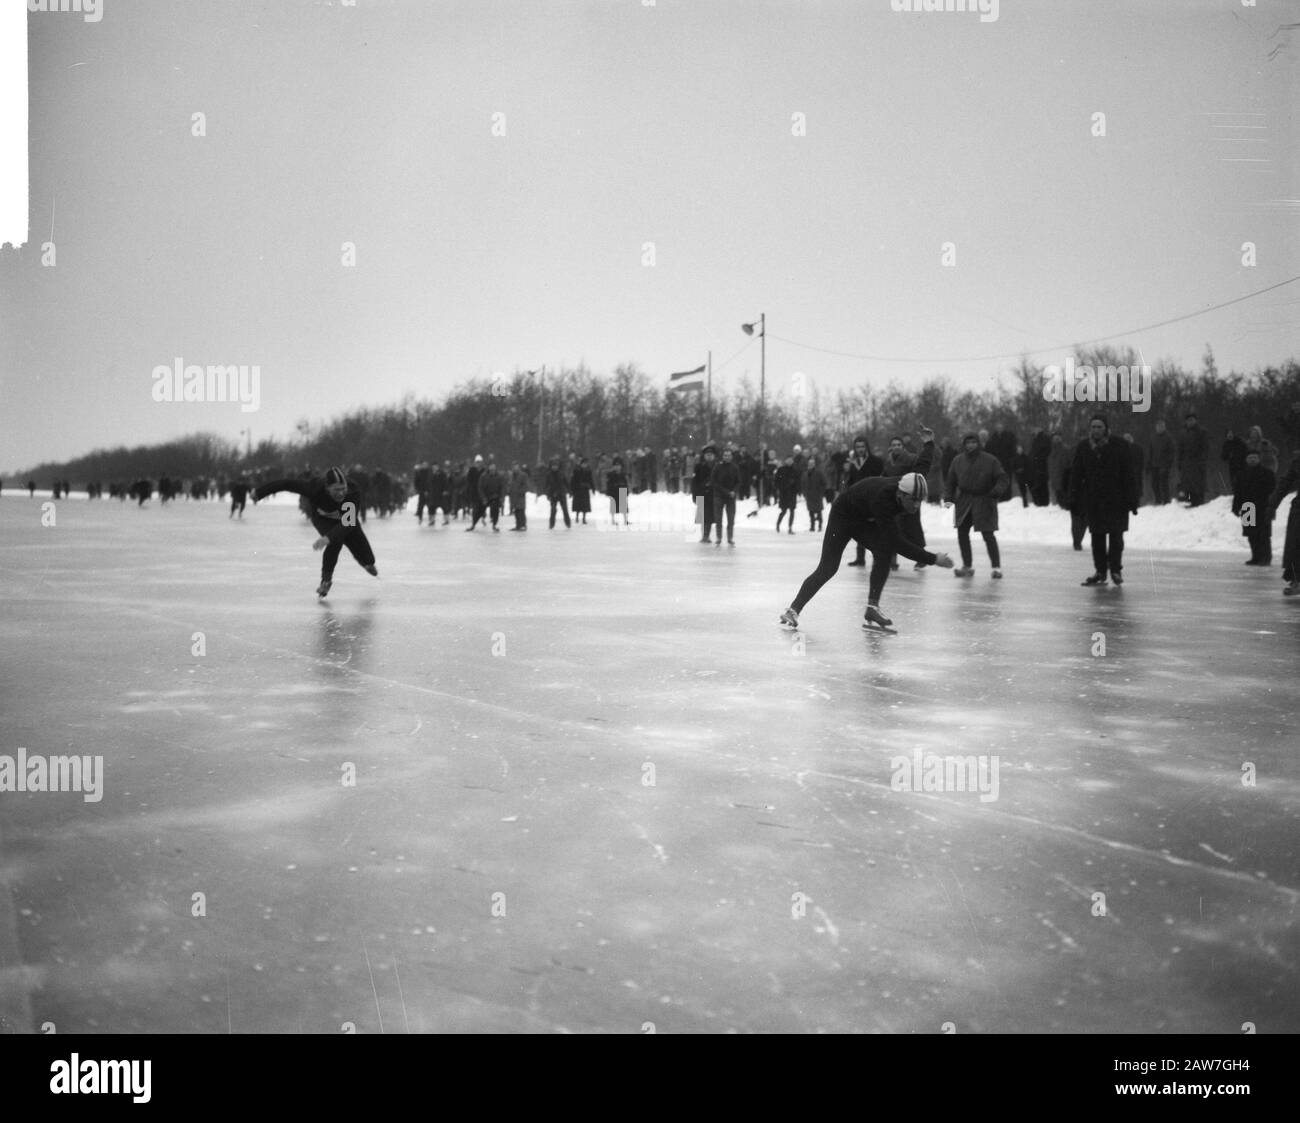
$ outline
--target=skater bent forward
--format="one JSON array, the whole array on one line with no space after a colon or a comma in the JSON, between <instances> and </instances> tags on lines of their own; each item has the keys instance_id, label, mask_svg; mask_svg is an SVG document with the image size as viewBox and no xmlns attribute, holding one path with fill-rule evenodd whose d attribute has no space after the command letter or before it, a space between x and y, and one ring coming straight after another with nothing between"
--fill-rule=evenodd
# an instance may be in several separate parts
<instances>
[{"instance_id":1,"label":"skater bent forward","mask_svg":"<svg viewBox=\"0 0 1300 1123\"><path fill-rule=\"evenodd\" d=\"M934 460L933 430L923 427L919 431L926 442L913 472L897 479L876 476L863 479L846 489L832 504L826 526L819 566L805 580L792 604L781 617L781 622L792 627L798 627L798 615L812 598L837 572L843 552L852 539L873 554L869 586L869 601L865 616L866 622L887 627L891 622L880 610L879 601L890 572L890 558L896 553L921 564L951 568L953 564L948 555L931 553L907 539L899 527L899 515L916 511L929 495L925 476Z\"/></svg>"},{"instance_id":2,"label":"skater bent forward","mask_svg":"<svg viewBox=\"0 0 1300 1123\"><path fill-rule=\"evenodd\" d=\"M332 584L332 576L341 550L346 545L360 566L373 576L378 576L374 554L366 536L359 523L360 493L349 481L341 468L333 467L328 470L323 478L305 481L289 479L272 481L259 486L253 493L255 503L278 491L289 491L304 497L309 504L311 521L320 536L313 544L314 549L323 551L321 581L316 593L322 598L327 595Z\"/></svg>"}]
</instances>

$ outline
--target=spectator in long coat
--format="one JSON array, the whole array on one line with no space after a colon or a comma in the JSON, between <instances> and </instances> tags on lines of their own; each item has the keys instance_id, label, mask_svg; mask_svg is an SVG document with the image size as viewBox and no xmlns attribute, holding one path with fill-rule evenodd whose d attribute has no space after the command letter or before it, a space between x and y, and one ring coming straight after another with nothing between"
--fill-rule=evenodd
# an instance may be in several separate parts
<instances>
[{"instance_id":1,"label":"spectator in long coat","mask_svg":"<svg viewBox=\"0 0 1300 1123\"><path fill-rule=\"evenodd\" d=\"M1272 523L1270 502L1276 483L1276 474L1262 466L1259 451L1251 450L1247 453L1246 464L1239 476L1233 497L1232 513L1240 518L1243 532L1252 554L1245 564L1270 567L1272 559L1271 539Z\"/></svg>"},{"instance_id":2,"label":"spectator in long coat","mask_svg":"<svg viewBox=\"0 0 1300 1123\"><path fill-rule=\"evenodd\" d=\"M550 505L549 528L554 530L556 523L557 508L562 512L566 529L571 527L571 521L567 503L565 477L559 457L552 457L546 470L544 481L545 493Z\"/></svg>"},{"instance_id":3,"label":"spectator in long coat","mask_svg":"<svg viewBox=\"0 0 1300 1123\"><path fill-rule=\"evenodd\" d=\"M817 456L810 456L807 469L803 478L803 492L810 520L810 533L822 529L824 504L829 485L825 473L819 464Z\"/></svg>"},{"instance_id":4,"label":"spectator in long coat","mask_svg":"<svg viewBox=\"0 0 1300 1123\"><path fill-rule=\"evenodd\" d=\"M1206 477L1210 447L1208 433L1200 427L1196 413L1187 413L1185 420L1185 429L1179 440L1178 449L1179 489L1186 493L1191 508L1204 504L1207 485Z\"/></svg>"},{"instance_id":5,"label":"spectator in long coat","mask_svg":"<svg viewBox=\"0 0 1300 1123\"><path fill-rule=\"evenodd\" d=\"M955 576L968 577L973 575L973 556L970 539L972 529L981 534L987 549L994 577L1001 578L1000 553L996 537L998 526L998 501L1010 493L1010 477L996 457L980 448L979 436L969 432L963 439L963 452L954 458L945 479L945 497L955 504L954 525L957 529L963 565L954 571Z\"/></svg>"},{"instance_id":6,"label":"spectator in long coat","mask_svg":"<svg viewBox=\"0 0 1300 1123\"><path fill-rule=\"evenodd\" d=\"M843 483L841 490L846 490L856 483L864 479L883 475L884 463L881 458L871 453L866 436L860 436L854 439L852 456L845 462ZM859 541L856 545L855 559L847 565L855 567L865 567L865 545Z\"/></svg>"},{"instance_id":7,"label":"spectator in long coat","mask_svg":"<svg viewBox=\"0 0 1300 1123\"><path fill-rule=\"evenodd\" d=\"M1022 507L1027 508L1029 504L1029 483L1030 463L1029 456L1025 453L1022 445L1017 444L1008 466L1011 474L1015 479L1022 501Z\"/></svg>"},{"instance_id":8,"label":"spectator in long coat","mask_svg":"<svg viewBox=\"0 0 1300 1123\"><path fill-rule=\"evenodd\" d=\"M1176 447L1172 435L1167 432L1165 420L1161 419L1156 422L1155 432L1150 441L1147 451L1147 462L1150 475L1153 494L1153 504L1158 505L1167 505L1170 501L1169 475L1175 463Z\"/></svg>"},{"instance_id":9,"label":"spectator in long coat","mask_svg":"<svg viewBox=\"0 0 1300 1123\"><path fill-rule=\"evenodd\" d=\"M1062 507L1068 507L1068 491L1065 480L1073 455L1058 430L1052 434L1052 449L1048 461L1049 483L1053 502Z\"/></svg>"},{"instance_id":10,"label":"spectator in long coat","mask_svg":"<svg viewBox=\"0 0 1300 1123\"><path fill-rule=\"evenodd\" d=\"M1095 414L1090 422L1089 435L1077 448L1071 470L1071 507L1086 517L1090 533L1095 573L1082 583L1088 585L1106 585L1107 570L1115 584L1122 584L1123 535L1127 531L1130 512L1136 516L1138 508L1138 486L1132 475L1132 463L1127 443L1111 435L1104 415Z\"/></svg>"},{"instance_id":11,"label":"spectator in long coat","mask_svg":"<svg viewBox=\"0 0 1300 1123\"><path fill-rule=\"evenodd\" d=\"M573 496L573 513L575 521L580 514L583 525L587 524L587 514L591 513L591 495L594 488L594 481L588 458L582 457L575 468L571 477L570 486Z\"/></svg>"},{"instance_id":12,"label":"spectator in long coat","mask_svg":"<svg viewBox=\"0 0 1300 1123\"><path fill-rule=\"evenodd\" d=\"M1050 503L1048 462L1053 447L1051 439L1044 429L1039 429L1034 436L1029 450L1030 464L1029 480L1031 495L1036 506L1045 506Z\"/></svg>"},{"instance_id":13,"label":"spectator in long coat","mask_svg":"<svg viewBox=\"0 0 1300 1123\"><path fill-rule=\"evenodd\" d=\"M1296 491L1296 495L1291 504L1285 533L1283 557L1283 577L1288 583L1283 592L1287 596L1300 595L1300 450L1293 454L1288 472L1278 483L1270 502L1271 520L1275 518L1282 501L1289 492Z\"/></svg>"}]
</instances>

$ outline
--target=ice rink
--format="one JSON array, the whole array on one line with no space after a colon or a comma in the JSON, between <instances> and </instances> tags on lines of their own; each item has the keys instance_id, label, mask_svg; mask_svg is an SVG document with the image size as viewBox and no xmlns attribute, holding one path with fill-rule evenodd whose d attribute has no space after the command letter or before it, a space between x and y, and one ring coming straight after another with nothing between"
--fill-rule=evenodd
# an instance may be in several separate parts
<instances>
[{"instance_id":1,"label":"ice rink","mask_svg":"<svg viewBox=\"0 0 1300 1123\"><path fill-rule=\"evenodd\" d=\"M409 513L367 523L381 578L370 578L344 552L330 599L317 602L314 534L292 505L258 506L233 523L220 503L58 502L56 526L41 526L42 498L0 497L1 754L103 756L102 799L79 792L0 792L0 1016L8 1028L86 1032L582 1032L1227 1033L1300 1031L1300 842L1296 681L1300 604L1282 599L1279 569L1247 569L1236 552L1131 545L1124 588L1080 589L1091 559L1070 549L1067 517L1054 510L1059 546L1004 537L1005 581L993 582L978 540L972 581L903 563L882 599L900 634L862 633L865 571L844 569L805 610L798 634L775 622L816 560L821 535L773 533L773 513L740 522L736 549L701 545L687 518L645 521L632 497L633 528L548 529L535 504L527 534L420 527ZM926 510L931 547L957 553L947 515Z\"/></svg>"}]
</instances>

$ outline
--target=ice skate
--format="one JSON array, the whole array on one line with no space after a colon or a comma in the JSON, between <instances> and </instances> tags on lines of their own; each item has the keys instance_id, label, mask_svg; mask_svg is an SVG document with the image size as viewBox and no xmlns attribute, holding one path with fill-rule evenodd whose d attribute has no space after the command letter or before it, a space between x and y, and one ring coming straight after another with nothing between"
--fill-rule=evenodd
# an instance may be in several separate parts
<instances>
[{"instance_id":1,"label":"ice skate","mask_svg":"<svg viewBox=\"0 0 1300 1123\"><path fill-rule=\"evenodd\" d=\"M332 580L326 579L322 580L316 591L318 598L324 599L328 594L332 585Z\"/></svg>"},{"instance_id":2,"label":"ice skate","mask_svg":"<svg viewBox=\"0 0 1300 1123\"><path fill-rule=\"evenodd\" d=\"M993 569L991 576L994 579L1001 579L1003 575L1000 569Z\"/></svg>"},{"instance_id":3,"label":"ice skate","mask_svg":"<svg viewBox=\"0 0 1300 1123\"><path fill-rule=\"evenodd\" d=\"M371 576L378 577L378 573L377 568L373 563L364 567L365 571L371 575Z\"/></svg>"},{"instance_id":4,"label":"ice skate","mask_svg":"<svg viewBox=\"0 0 1300 1123\"><path fill-rule=\"evenodd\" d=\"M884 616L878 606L869 604L865 610L863 628L869 630L877 630L887 632L892 632L892 620Z\"/></svg>"},{"instance_id":5,"label":"ice skate","mask_svg":"<svg viewBox=\"0 0 1300 1123\"><path fill-rule=\"evenodd\" d=\"M1084 586L1103 586L1107 584L1107 575L1104 573L1096 573L1080 583Z\"/></svg>"},{"instance_id":6,"label":"ice skate","mask_svg":"<svg viewBox=\"0 0 1300 1123\"><path fill-rule=\"evenodd\" d=\"M974 572L973 567L959 567L954 569L954 577L958 578L973 577Z\"/></svg>"},{"instance_id":7,"label":"ice skate","mask_svg":"<svg viewBox=\"0 0 1300 1123\"><path fill-rule=\"evenodd\" d=\"M1118 586L1123 584L1123 579L1121 571L1116 570L1111 572L1111 579L1112 583Z\"/></svg>"},{"instance_id":8,"label":"ice skate","mask_svg":"<svg viewBox=\"0 0 1300 1123\"><path fill-rule=\"evenodd\" d=\"M793 629L798 629L798 613L792 608L787 608L781 615L779 619L779 623Z\"/></svg>"},{"instance_id":9,"label":"ice skate","mask_svg":"<svg viewBox=\"0 0 1300 1123\"><path fill-rule=\"evenodd\" d=\"M1293 596L1300 595L1300 582L1292 582L1285 587L1283 591L1283 596Z\"/></svg>"}]
</instances>

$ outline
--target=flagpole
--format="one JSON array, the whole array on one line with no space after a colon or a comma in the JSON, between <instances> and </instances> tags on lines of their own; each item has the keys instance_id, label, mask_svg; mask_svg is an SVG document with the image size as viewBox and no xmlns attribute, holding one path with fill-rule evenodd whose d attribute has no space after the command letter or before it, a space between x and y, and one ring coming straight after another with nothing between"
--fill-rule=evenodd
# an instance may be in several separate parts
<instances>
[{"instance_id":1,"label":"flagpole","mask_svg":"<svg viewBox=\"0 0 1300 1123\"><path fill-rule=\"evenodd\" d=\"M706 410L706 444L711 442L711 349L707 354Z\"/></svg>"}]
</instances>

